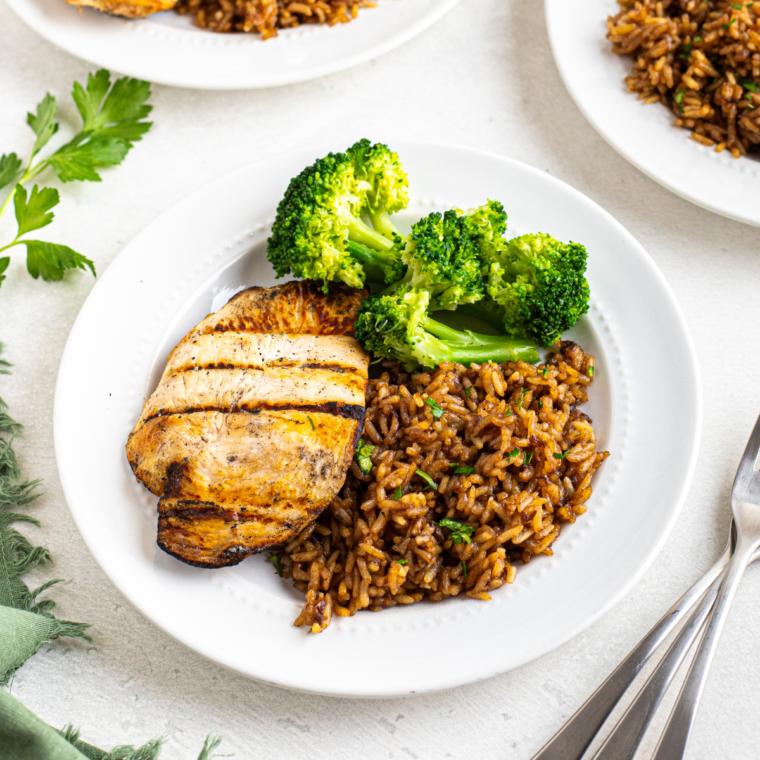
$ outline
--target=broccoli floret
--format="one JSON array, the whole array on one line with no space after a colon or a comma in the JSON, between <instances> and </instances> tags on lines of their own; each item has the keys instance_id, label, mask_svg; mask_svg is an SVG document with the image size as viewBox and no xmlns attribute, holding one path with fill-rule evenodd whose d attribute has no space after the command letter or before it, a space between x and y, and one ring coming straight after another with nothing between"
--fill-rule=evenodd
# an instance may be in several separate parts
<instances>
[{"instance_id":1,"label":"broccoli floret","mask_svg":"<svg viewBox=\"0 0 760 760\"><path fill-rule=\"evenodd\" d=\"M279 205L271 236L268 241L268 257L279 278L291 273L299 277L320 280L326 285L329 281L339 280L353 287L363 287L366 278L382 282L392 282L403 274L401 253L406 241L396 231L386 214L404 208L408 198L406 190L407 180L397 156L381 145L370 145L368 141L360 141L346 153L331 153L305 169L291 181ZM360 218L365 213L383 220L382 232L374 229Z\"/></svg>"},{"instance_id":2,"label":"broccoli floret","mask_svg":"<svg viewBox=\"0 0 760 760\"><path fill-rule=\"evenodd\" d=\"M471 210L463 217L463 221L466 226L469 235L476 239L480 253L484 260L490 260L494 257L505 247L507 242L504 237L507 227L507 215L501 202L488 200L486 204Z\"/></svg>"},{"instance_id":3,"label":"broccoli floret","mask_svg":"<svg viewBox=\"0 0 760 760\"><path fill-rule=\"evenodd\" d=\"M357 180L367 186L364 192L365 205L363 209L369 216L374 229L392 240L401 236L388 215L406 209L409 200L408 177L401 164L398 155L383 144L377 143L373 145L366 139L362 139L346 151L353 163Z\"/></svg>"},{"instance_id":4,"label":"broccoli floret","mask_svg":"<svg viewBox=\"0 0 760 760\"><path fill-rule=\"evenodd\" d=\"M432 319L428 313L431 299L429 291L408 289L403 292L389 295L378 294L362 303L355 327L355 336L364 347L377 355L398 360L410 371L420 366L435 367L446 360L463 364L480 363L491 360L499 363L519 360L534 363L540 359L534 346L522 340L515 340L500 336L489 336L454 329Z\"/></svg>"},{"instance_id":5,"label":"broccoli floret","mask_svg":"<svg viewBox=\"0 0 760 760\"><path fill-rule=\"evenodd\" d=\"M414 224L401 260L409 267L404 277L388 289L386 293L397 292L409 286L417 290L426 290L431 294L431 310L453 310L462 305L478 302L485 294L485 284L481 273L482 265L481 257L486 250L491 257L503 243L502 236L506 227L506 216L500 203L489 201L485 206L466 212L454 208L443 213L435 212Z\"/></svg>"},{"instance_id":6,"label":"broccoli floret","mask_svg":"<svg viewBox=\"0 0 760 760\"><path fill-rule=\"evenodd\" d=\"M502 250L495 253L488 262L487 289L489 295L503 310L503 326L506 334L515 337L529 337L542 346L550 346L589 309L589 288L585 275L588 254L582 245L574 243L565 244L544 233L524 235L510 240Z\"/></svg>"}]
</instances>

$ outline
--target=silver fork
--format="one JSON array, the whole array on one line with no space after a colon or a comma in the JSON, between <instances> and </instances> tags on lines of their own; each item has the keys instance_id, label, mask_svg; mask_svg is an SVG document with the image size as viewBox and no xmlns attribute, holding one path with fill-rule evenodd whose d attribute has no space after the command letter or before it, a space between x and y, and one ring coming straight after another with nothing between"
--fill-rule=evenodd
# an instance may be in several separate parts
<instances>
[{"instance_id":1,"label":"silver fork","mask_svg":"<svg viewBox=\"0 0 760 760\"><path fill-rule=\"evenodd\" d=\"M652 655L667 637L703 596L718 597L717 588L732 555L732 542L730 537L728 545L719 559L668 611L581 707L535 756L532 760L580 760L607 718ZM618 723L613 732L595 758L629 757L623 738L638 744L656 707L704 621L710 603L706 599L672 645L635 700ZM674 723L675 709L668 723L674 726L669 739L665 734L657 751L664 753L652 760L676 760L677 755L668 755L680 734L683 744L683 753L714 649L702 671L700 688L683 701L678 722ZM753 473L760 443L760 419L758 419L744 453L734 485L734 496L742 471ZM756 544L745 557L742 572L748 561L760 560L760 551ZM692 710L687 733L683 735L683 717L689 714L689 705ZM750 469L746 470L745 463L750 460ZM620 754L612 753L616 747Z\"/></svg>"},{"instance_id":2,"label":"silver fork","mask_svg":"<svg viewBox=\"0 0 760 760\"><path fill-rule=\"evenodd\" d=\"M734 481L732 493L732 508L736 533L736 545L695 655L652 760L677 760L684 756L711 664L732 602L744 572L760 544L760 474L758 470L758 456L760 452L760 418L758 418L746 447Z\"/></svg>"}]
</instances>

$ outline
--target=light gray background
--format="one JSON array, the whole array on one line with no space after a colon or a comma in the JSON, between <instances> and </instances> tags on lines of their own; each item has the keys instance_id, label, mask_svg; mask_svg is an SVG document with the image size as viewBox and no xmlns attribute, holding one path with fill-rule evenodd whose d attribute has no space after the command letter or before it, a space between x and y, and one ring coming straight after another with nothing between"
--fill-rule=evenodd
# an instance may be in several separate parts
<instances>
[{"instance_id":1,"label":"light gray background","mask_svg":"<svg viewBox=\"0 0 760 760\"><path fill-rule=\"evenodd\" d=\"M18 447L25 472L44 479L45 494L35 511L44 525L34 536L53 551L55 576L69 579L54 590L59 616L93 623L93 646L67 643L44 649L19 672L11 692L52 725L81 724L84 739L104 747L168 734L164 758L194 758L207 730L224 735L223 748L241 758L512 758L528 760L670 605L721 553L729 520L728 498L735 468L760 405L760 354L757 350L760 297L759 230L706 212L672 195L627 164L592 130L564 90L549 50L541 3L536 0L466 0L424 35L376 61L320 81L273 90L217 93L154 87L154 129L118 169L104 171L102 184L69 184L47 235L92 257L101 273L135 234L189 192L243 164L337 133L383 139L388 135L461 144L498 152L544 169L587 194L620 220L652 255L675 290L696 342L705 395L703 436L697 472L680 520L653 568L619 606L571 643L530 665L484 683L444 693L401 700L353 701L302 695L259 684L219 668L183 648L143 619L109 583L84 546L69 514L58 482L52 441L54 383L65 340L94 279L75 273L56 285L30 280L18 251L0 293L0 334L15 375L0 379L0 392L28 433ZM760 578L752 568L738 593L709 681L688 757L697 760L756 758L760 701ZM28 152L32 138L24 118L47 90L58 97L63 120L73 124L69 88L94 68L49 45L0 3L0 151ZM651 393L668 380L651 367ZM9 217L0 227L0 240L13 233ZM457 646L451 657L466 657L466 647Z\"/></svg>"}]
</instances>

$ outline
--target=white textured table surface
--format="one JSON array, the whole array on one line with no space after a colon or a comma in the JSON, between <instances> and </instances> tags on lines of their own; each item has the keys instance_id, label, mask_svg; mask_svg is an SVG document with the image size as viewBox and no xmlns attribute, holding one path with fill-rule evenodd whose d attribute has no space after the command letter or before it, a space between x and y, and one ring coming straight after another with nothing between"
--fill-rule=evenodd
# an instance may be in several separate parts
<instances>
[{"instance_id":1,"label":"white textured table surface","mask_svg":"<svg viewBox=\"0 0 760 760\"><path fill-rule=\"evenodd\" d=\"M640 583L618 607L568 645L530 665L487 682L449 692L401 700L339 700L287 692L239 677L197 657L145 621L107 581L80 539L61 494L52 446L52 410L56 373L68 332L94 281L78 273L55 285L31 280L17 255L0 292L0 334L15 375L0 379L0 392L28 433L18 448L27 475L44 478L45 494L35 511L44 528L34 535L53 551L55 576L69 579L53 591L61 617L93 623L94 645L64 643L44 649L19 672L11 692L52 725L81 724L84 740L103 746L167 734L166 759L194 758L207 730L224 735L223 748L241 758L511 758L528 760L667 608L720 554L729 521L728 499L735 468L760 405L760 354L757 350L757 326L760 322L760 231L711 214L673 196L626 163L588 125L566 93L553 64L538 0L466 0L423 36L373 63L313 83L266 91L215 93L154 87L154 129L119 168L103 171L103 183L66 186L50 236L92 257L101 273L137 232L189 192L240 165L334 133L385 140L390 135L462 144L499 152L548 171L598 201L637 237L664 271L683 307L699 353L705 399L703 438L697 471L684 511L662 553ZM760 576L751 568L736 599L709 681L688 757L696 760L756 758L760 704ZM0 3L0 151L28 152L31 142L25 118L47 89L57 96L63 120L74 115L68 92L74 79L82 81L93 67L53 48ZM663 381L652 366L652 395ZM0 235L12 232L5 220Z\"/></svg>"}]
</instances>

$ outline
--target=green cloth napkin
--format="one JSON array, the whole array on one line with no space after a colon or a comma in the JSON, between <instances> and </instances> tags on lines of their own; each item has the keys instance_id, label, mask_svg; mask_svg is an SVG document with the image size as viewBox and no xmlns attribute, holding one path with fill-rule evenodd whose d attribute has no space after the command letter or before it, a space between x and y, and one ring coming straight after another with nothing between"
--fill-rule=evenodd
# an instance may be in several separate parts
<instances>
[{"instance_id":1,"label":"green cloth napkin","mask_svg":"<svg viewBox=\"0 0 760 760\"><path fill-rule=\"evenodd\" d=\"M59 732L40 719L5 691L0 690L0 759L5 760L157 760L162 747L163 738L153 739L141 747L119 746L108 752L81 741L77 730L69 728ZM221 742L221 738L208 736L197 760L210 760L214 757L213 752Z\"/></svg>"}]
</instances>

